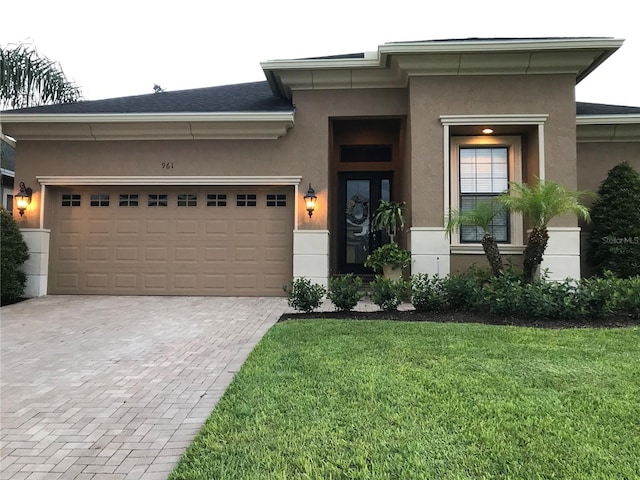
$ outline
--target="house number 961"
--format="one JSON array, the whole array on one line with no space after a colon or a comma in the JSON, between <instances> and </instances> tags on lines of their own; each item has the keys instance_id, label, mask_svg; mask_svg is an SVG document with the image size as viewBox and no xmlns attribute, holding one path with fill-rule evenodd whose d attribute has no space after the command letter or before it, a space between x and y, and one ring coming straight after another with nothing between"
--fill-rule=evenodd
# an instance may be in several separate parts
<instances>
[{"instance_id":1,"label":"house number 961","mask_svg":"<svg viewBox=\"0 0 640 480\"><path fill-rule=\"evenodd\" d=\"M174 163L172 162L163 162L161 163L162 169L173 169L174 167Z\"/></svg>"}]
</instances>

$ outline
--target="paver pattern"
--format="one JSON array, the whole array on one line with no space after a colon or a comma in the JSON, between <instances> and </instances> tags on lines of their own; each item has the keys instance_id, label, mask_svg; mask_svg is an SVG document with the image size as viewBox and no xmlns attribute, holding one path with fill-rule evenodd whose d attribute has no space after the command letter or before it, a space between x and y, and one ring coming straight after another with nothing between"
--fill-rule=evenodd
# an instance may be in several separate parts
<instances>
[{"instance_id":1,"label":"paver pattern","mask_svg":"<svg viewBox=\"0 0 640 480\"><path fill-rule=\"evenodd\" d=\"M285 298L49 296L30 300L1 308L0 478L8 480L36 479L95 480L145 480L166 479L255 345L287 308Z\"/></svg>"}]
</instances>

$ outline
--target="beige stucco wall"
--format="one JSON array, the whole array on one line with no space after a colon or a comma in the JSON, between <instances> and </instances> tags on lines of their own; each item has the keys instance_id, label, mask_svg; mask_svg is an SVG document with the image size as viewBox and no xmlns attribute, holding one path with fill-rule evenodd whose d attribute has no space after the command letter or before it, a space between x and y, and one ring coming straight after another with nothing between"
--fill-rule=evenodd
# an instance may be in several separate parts
<instances>
[{"instance_id":1,"label":"beige stucco wall","mask_svg":"<svg viewBox=\"0 0 640 480\"><path fill-rule=\"evenodd\" d=\"M247 176L302 175L300 196L304 195L303 188L311 181L318 193L320 206L326 191L326 166L320 163L312 162L303 164L300 160L304 155L299 145L291 138L286 136L276 140L244 140L116 141L21 141L17 150L17 178L33 188L35 193L28 217L22 226L37 227L39 218L39 185L35 176L122 176L126 175L141 176L223 176L232 175ZM326 209L319 209L311 220L301 208L298 216L300 229L311 229L326 228ZM161 167L163 163L173 163L173 168L169 169Z\"/></svg>"},{"instance_id":2,"label":"beige stucco wall","mask_svg":"<svg viewBox=\"0 0 640 480\"><path fill-rule=\"evenodd\" d=\"M541 114L549 115L545 127L546 177L560 182L570 188L575 188L577 184L576 167L574 76L568 75L517 75L513 76L420 77L410 78L409 108L412 128L411 137L411 175L413 180L412 195L414 203L420 203L422 199L428 199L428 208L414 209L412 213L412 226L438 226L442 224L444 207L443 202L443 128L439 119L440 115ZM573 225L570 219L564 221L563 225Z\"/></svg>"},{"instance_id":3,"label":"beige stucco wall","mask_svg":"<svg viewBox=\"0 0 640 480\"><path fill-rule=\"evenodd\" d=\"M640 142L632 143L613 143L579 143L577 146L578 170L578 190L584 190L597 191L602 181L606 178L608 171L621 162L626 161L637 170L640 170Z\"/></svg>"},{"instance_id":4,"label":"beige stucco wall","mask_svg":"<svg viewBox=\"0 0 640 480\"><path fill-rule=\"evenodd\" d=\"M472 266L485 269L490 269L489 262L484 254L453 254L450 258L450 262L451 274L463 272L467 270ZM501 255L505 266L510 264L517 268L522 266L523 255Z\"/></svg>"}]
</instances>

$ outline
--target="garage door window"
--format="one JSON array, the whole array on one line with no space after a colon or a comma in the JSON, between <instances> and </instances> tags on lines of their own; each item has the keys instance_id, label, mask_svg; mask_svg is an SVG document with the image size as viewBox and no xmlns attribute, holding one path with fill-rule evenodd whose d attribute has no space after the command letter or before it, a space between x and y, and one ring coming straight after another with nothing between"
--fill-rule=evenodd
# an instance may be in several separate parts
<instances>
[{"instance_id":1,"label":"garage door window","mask_svg":"<svg viewBox=\"0 0 640 480\"><path fill-rule=\"evenodd\" d=\"M237 206L240 207L253 207L257 206L257 198L256 194L238 194L237 197Z\"/></svg>"},{"instance_id":2,"label":"garage door window","mask_svg":"<svg viewBox=\"0 0 640 480\"><path fill-rule=\"evenodd\" d=\"M149 194L148 199L148 206L151 207L167 207L168 203L167 199L168 195L164 194Z\"/></svg>"},{"instance_id":3,"label":"garage door window","mask_svg":"<svg viewBox=\"0 0 640 480\"><path fill-rule=\"evenodd\" d=\"M72 207L81 206L81 195L79 194L63 194L62 197L62 201L61 206L66 207Z\"/></svg>"},{"instance_id":4,"label":"garage door window","mask_svg":"<svg viewBox=\"0 0 640 480\"><path fill-rule=\"evenodd\" d=\"M212 207L210 206L217 207L226 207L227 205L227 195L225 194L208 194L207 197L207 206Z\"/></svg>"},{"instance_id":5,"label":"garage door window","mask_svg":"<svg viewBox=\"0 0 640 480\"><path fill-rule=\"evenodd\" d=\"M119 206L122 207L137 207L138 205L138 194L120 194L119 197Z\"/></svg>"},{"instance_id":6,"label":"garage door window","mask_svg":"<svg viewBox=\"0 0 640 480\"><path fill-rule=\"evenodd\" d=\"M178 194L177 206L182 207L196 207L197 205L197 195L195 194Z\"/></svg>"},{"instance_id":7,"label":"garage door window","mask_svg":"<svg viewBox=\"0 0 640 480\"><path fill-rule=\"evenodd\" d=\"M286 207L286 194L267 194L267 204L266 202L267 207Z\"/></svg>"},{"instance_id":8,"label":"garage door window","mask_svg":"<svg viewBox=\"0 0 640 480\"><path fill-rule=\"evenodd\" d=\"M95 207L108 207L109 205L109 195L107 194L92 194L90 198L90 206Z\"/></svg>"}]
</instances>

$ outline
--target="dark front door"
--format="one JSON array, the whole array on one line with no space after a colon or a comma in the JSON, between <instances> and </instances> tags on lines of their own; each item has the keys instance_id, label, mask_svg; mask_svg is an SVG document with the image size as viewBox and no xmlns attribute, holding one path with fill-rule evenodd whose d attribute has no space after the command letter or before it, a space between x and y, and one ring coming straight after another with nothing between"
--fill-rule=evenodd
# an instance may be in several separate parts
<instances>
[{"instance_id":1,"label":"dark front door","mask_svg":"<svg viewBox=\"0 0 640 480\"><path fill-rule=\"evenodd\" d=\"M339 268L341 273L350 273L361 274L372 273L371 269L365 267L364 263L368 255L376 248L386 241L386 234L379 231L373 231L371 227L371 220L381 200L390 200L392 172L341 172L339 176L339 187L338 212L339 218L338 233L339 237L338 244Z\"/></svg>"}]
</instances>

